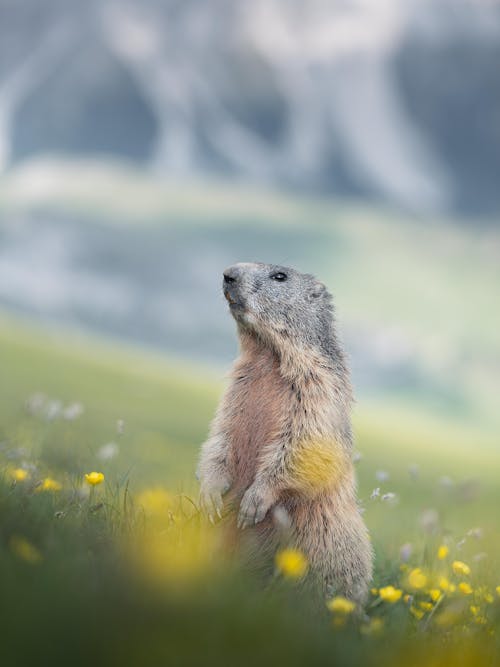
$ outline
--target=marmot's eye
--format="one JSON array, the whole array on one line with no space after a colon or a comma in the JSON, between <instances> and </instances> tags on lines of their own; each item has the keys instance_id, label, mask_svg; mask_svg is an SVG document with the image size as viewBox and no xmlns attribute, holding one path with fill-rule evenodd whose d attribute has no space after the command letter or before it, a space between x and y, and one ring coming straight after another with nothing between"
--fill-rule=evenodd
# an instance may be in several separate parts
<instances>
[{"instance_id":1,"label":"marmot's eye","mask_svg":"<svg viewBox=\"0 0 500 667\"><path fill-rule=\"evenodd\" d=\"M285 273L281 272L276 272L270 276L270 278L279 282L283 282L287 280L287 276Z\"/></svg>"}]
</instances>

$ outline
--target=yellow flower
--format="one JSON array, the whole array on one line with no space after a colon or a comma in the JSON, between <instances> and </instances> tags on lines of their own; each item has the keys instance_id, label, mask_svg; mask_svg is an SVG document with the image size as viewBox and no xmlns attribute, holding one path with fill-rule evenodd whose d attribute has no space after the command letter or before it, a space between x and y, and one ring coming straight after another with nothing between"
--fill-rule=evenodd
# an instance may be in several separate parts
<instances>
[{"instance_id":1,"label":"yellow flower","mask_svg":"<svg viewBox=\"0 0 500 667\"><path fill-rule=\"evenodd\" d=\"M423 618L424 614L425 613L421 610L414 607L410 607L410 611L414 617L420 620Z\"/></svg>"},{"instance_id":2,"label":"yellow flower","mask_svg":"<svg viewBox=\"0 0 500 667\"><path fill-rule=\"evenodd\" d=\"M437 602L440 598L442 594L440 590L438 589L431 589L429 592L429 594L431 598L434 602Z\"/></svg>"},{"instance_id":3,"label":"yellow flower","mask_svg":"<svg viewBox=\"0 0 500 667\"><path fill-rule=\"evenodd\" d=\"M42 558L41 554L37 548L24 538L19 536L13 536L9 542L10 549L19 558L30 564L37 564Z\"/></svg>"},{"instance_id":4,"label":"yellow flower","mask_svg":"<svg viewBox=\"0 0 500 667\"><path fill-rule=\"evenodd\" d=\"M470 610L472 614L472 615L477 616L479 612L479 607L474 605L472 605L470 606Z\"/></svg>"},{"instance_id":5,"label":"yellow flower","mask_svg":"<svg viewBox=\"0 0 500 667\"><path fill-rule=\"evenodd\" d=\"M438 549L437 554L437 558L440 560L444 560L447 556L449 553L449 548L445 545L441 545Z\"/></svg>"},{"instance_id":6,"label":"yellow flower","mask_svg":"<svg viewBox=\"0 0 500 667\"><path fill-rule=\"evenodd\" d=\"M404 602L407 604L412 601L412 596L408 595L410 594L405 594L403 598Z\"/></svg>"},{"instance_id":7,"label":"yellow flower","mask_svg":"<svg viewBox=\"0 0 500 667\"><path fill-rule=\"evenodd\" d=\"M500 596L500 586L497 586L495 590L496 590L497 595Z\"/></svg>"},{"instance_id":8,"label":"yellow flower","mask_svg":"<svg viewBox=\"0 0 500 667\"><path fill-rule=\"evenodd\" d=\"M25 470L21 468L17 468L11 471L11 475L14 480L19 482L24 481L29 477L29 473Z\"/></svg>"},{"instance_id":9,"label":"yellow flower","mask_svg":"<svg viewBox=\"0 0 500 667\"><path fill-rule=\"evenodd\" d=\"M37 488L37 491L51 491L56 492L62 490L62 484L55 480L47 476Z\"/></svg>"},{"instance_id":10,"label":"yellow flower","mask_svg":"<svg viewBox=\"0 0 500 667\"><path fill-rule=\"evenodd\" d=\"M422 600L419 604L422 610L423 609L425 611L431 611L433 607L432 603L423 601Z\"/></svg>"},{"instance_id":11,"label":"yellow flower","mask_svg":"<svg viewBox=\"0 0 500 667\"><path fill-rule=\"evenodd\" d=\"M443 591L448 591L450 588L450 584L449 580L445 577L440 577L438 584L439 588Z\"/></svg>"},{"instance_id":12,"label":"yellow flower","mask_svg":"<svg viewBox=\"0 0 500 667\"><path fill-rule=\"evenodd\" d=\"M138 504L143 508L145 514L149 517L159 517L166 516L169 509L173 503L173 498L171 494L162 487L153 487L155 488L145 489L138 495L137 500Z\"/></svg>"},{"instance_id":13,"label":"yellow flower","mask_svg":"<svg viewBox=\"0 0 500 667\"><path fill-rule=\"evenodd\" d=\"M307 570L308 565L307 560L300 550L290 548L281 550L276 554L275 559L277 569L286 577L293 579L298 579L304 576Z\"/></svg>"},{"instance_id":14,"label":"yellow flower","mask_svg":"<svg viewBox=\"0 0 500 667\"><path fill-rule=\"evenodd\" d=\"M90 472L92 473L85 474L85 478L88 484L92 485L93 486L103 483L105 478L103 473L99 472Z\"/></svg>"},{"instance_id":15,"label":"yellow flower","mask_svg":"<svg viewBox=\"0 0 500 667\"><path fill-rule=\"evenodd\" d=\"M375 596L378 595L378 589L376 588L371 588L370 590L371 594Z\"/></svg>"},{"instance_id":16,"label":"yellow flower","mask_svg":"<svg viewBox=\"0 0 500 667\"><path fill-rule=\"evenodd\" d=\"M415 568L409 573L408 578L408 583L411 588L416 589L421 589L425 587L427 583L427 577L420 568Z\"/></svg>"},{"instance_id":17,"label":"yellow flower","mask_svg":"<svg viewBox=\"0 0 500 667\"><path fill-rule=\"evenodd\" d=\"M469 575L471 571L469 566L463 562L461 561L454 561L452 564L452 568L455 573L461 575L465 575L465 576Z\"/></svg>"},{"instance_id":18,"label":"yellow flower","mask_svg":"<svg viewBox=\"0 0 500 667\"><path fill-rule=\"evenodd\" d=\"M490 604L494 602L494 598L493 596L488 590L486 586L481 586L476 589L476 596L478 599L481 598L487 603Z\"/></svg>"},{"instance_id":19,"label":"yellow flower","mask_svg":"<svg viewBox=\"0 0 500 667\"><path fill-rule=\"evenodd\" d=\"M473 593L471 586L466 582L462 582L460 583L459 583L458 587L461 593L465 595L469 595Z\"/></svg>"},{"instance_id":20,"label":"yellow flower","mask_svg":"<svg viewBox=\"0 0 500 667\"><path fill-rule=\"evenodd\" d=\"M386 602L395 603L400 599L402 595L402 591L399 589L397 589L391 585L384 587L380 588L379 593L380 597Z\"/></svg>"},{"instance_id":21,"label":"yellow flower","mask_svg":"<svg viewBox=\"0 0 500 667\"><path fill-rule=\"evenodd\" d=\"M329 610L335 613L346 615L350 614L354 611L356 607L355 603L342 596L336 596L327 602L327 606Z\"/></svg>"}]
</instances>

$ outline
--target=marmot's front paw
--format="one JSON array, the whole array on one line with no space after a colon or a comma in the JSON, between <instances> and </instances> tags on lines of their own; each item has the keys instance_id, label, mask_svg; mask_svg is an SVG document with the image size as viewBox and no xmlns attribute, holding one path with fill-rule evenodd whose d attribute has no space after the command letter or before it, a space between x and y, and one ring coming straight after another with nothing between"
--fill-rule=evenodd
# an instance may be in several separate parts
<instances>
[{"instance_id":1,"label":"marmot's front paw","mask_svg":"<svg viewBox=\"0 0 500 667\"><path fill-rule=\"evenodd\" d=\"M275 502L275 498L269 489L259 484L254 484L248 488L243 497L241 503L238 517L237 526L242 529L260 522L264 519L268 511Z\"/></svg>"},{"instance_id":2,"label":"marmot's front paw","mask_svg":"<svg viewBox=\"0 0 500 667\"><path fill-rule=\"evenodd\" d=\"M208 516L209 520L213 523L215 514L220 518L222 518L223 501L223 495L230 489L231 484L228 478L224 477L216 481L208 482L202 482L200 492L200 500L199 500L201 508Z\"/></svg>"}]
</instances>

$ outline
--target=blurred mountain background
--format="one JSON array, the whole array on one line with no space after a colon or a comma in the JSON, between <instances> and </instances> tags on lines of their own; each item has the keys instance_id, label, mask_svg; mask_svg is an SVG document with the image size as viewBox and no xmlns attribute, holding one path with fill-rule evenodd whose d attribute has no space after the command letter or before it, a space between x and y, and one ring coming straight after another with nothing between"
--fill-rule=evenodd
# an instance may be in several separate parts
<instances>
[{"instance_id":1,"label":"blurred mountain background","mask_svg":"<svg viewBox=\"0 0 500 667\"><path fill-rule=\"evenodd\" d=\"M499 319L500 239L500 4L494 1L300 0L87 0L0 0L0 304L5 311L58 327L71 328L161 350L196 363L227 365L236 350L234 328L219 292L223 266L241 259L293 264L324 278L336 296L343 337L351 355L359 394L412 398L453 414L495 419L500 363Z\"/></svg>"},{"instance_id":2,"label":"blurred mountain background","mask_svg":"<svg viewBox=\"0 0 500 667\"><path fill-rule=\"evenodd\" d=\"M500 75L500 5L491 1L416 0L403 3L393 0L308 0L207 0L88 0L2 0L0 7L0 165L4 168L41 154L55 152L73 156L105 155L148 166L168 175L212 175L283 185L303 191L389 202L418 212L497 213L500 208Z\"/></svg>"}]
</instances>

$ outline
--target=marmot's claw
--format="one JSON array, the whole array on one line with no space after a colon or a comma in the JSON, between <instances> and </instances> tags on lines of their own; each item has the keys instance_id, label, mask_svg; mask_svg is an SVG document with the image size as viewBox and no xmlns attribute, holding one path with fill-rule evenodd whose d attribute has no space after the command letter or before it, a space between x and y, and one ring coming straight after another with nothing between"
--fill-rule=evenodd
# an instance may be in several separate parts
<instances>
[{"instance_id":1,"label":"marmot's claw","mask_svg":"<svg viewBox=\"0 0 500 667\"><path fill-rule=\"evenodd\" d=\"M237 523L237 527L241 529L260 523L265 517L272 504L272 501L268 494L264 493L261 488L252 486L245 493L241 502Z\"/></svg>"},{"instance_id":2,"label":"marmot's claw","mask_svg":"<svg viewBox=\"0 0 500 667\"><path fill-rule=\"evenodd\" d=\"M222 494L218 491L202 491L200 494L200 506L202 511L206 513L211 523L216 523L214 518L216 514L221 520L223 505Z\"/></svg>"}]
</instances>

